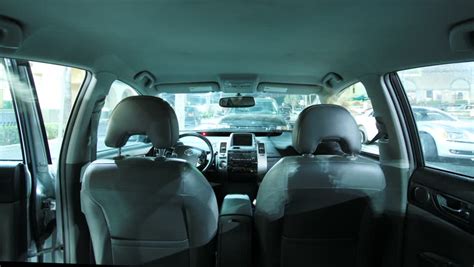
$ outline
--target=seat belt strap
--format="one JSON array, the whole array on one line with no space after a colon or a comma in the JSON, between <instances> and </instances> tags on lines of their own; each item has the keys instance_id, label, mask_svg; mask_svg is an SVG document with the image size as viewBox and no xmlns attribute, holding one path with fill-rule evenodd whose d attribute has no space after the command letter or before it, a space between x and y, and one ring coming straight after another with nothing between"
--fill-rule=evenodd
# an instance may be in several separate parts
<instances>
[{"instance_id":1,"label":"seat belt strap","mask_svg":"<svg viewBox=\"0 0 474 267\"><path fill-rule=\"evenodd\" d=\"M378 130L378 133L367 143L368 145L373 144L378 140L383 139L388 139L388 135L386 129L386 127L381 117L375 117L376 122L376 126Z\"/></svg>"},{"instance_id":2,"label":"seat belt strap","mask_svg":"<svg viewBox=\"0 0 474 267\"><path fill-rule=\"evenodd\" d=\"M97 134L101 111L105 103L105 98L98 100L94 106L94 108L93 112L91 116L90 125L90 134L89 132L90 140L89 147L90 151L89 156L90 162L94 161L96 159L97 147Z\"/></svg>"},{"instance_id":3,"label":"seat belt strap","mask_svg":"<svg viewBox=\"0 0 474 267\"><path fill-rule=\"evenodd\" d=\"M89 162L82 167L81 170L80 179L80 183L82 184L84 173L87 167L96 159L97 147L97 133L102 107L103 107L105 102L105 98L98 100L94 106L94 109L92 114L91 117L89 128L90 129L89 136Z\"/></svg>"}]
</instances>

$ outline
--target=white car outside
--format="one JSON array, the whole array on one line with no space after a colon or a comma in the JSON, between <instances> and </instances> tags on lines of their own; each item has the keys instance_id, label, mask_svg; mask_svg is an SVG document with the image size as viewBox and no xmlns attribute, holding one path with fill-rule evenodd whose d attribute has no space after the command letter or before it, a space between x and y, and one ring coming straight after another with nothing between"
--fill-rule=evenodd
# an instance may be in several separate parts
<instances>
[{"instance_id":1,"label":"white car outside","mask_svg":"<svg viewBox=\"0 0 474 267\"><path fill-rule=\"evenodd\" d=\"M415 106L411 108L415 118L425 157L428 160L436 160L440 157L447 158L467 159L474 160L474 123L470 121L461 121L447 113L435 108ZM376 135L378 131L376 127L375 119L372 108L364 113L354 117L362 134L363 142L370 140Z\"/></svg>"},{"instance_id":2,"label":"white car outside","mask_svg":"<svg viewBox=\"0 0 474 267\"><path fill-rule=\"evenodd\" d=\"M376 127L376 121L374 116L373 115L373 109L369 109L364 112L363 112L359 115L355 115L354 117L361 133L361 142L364 144L371 140L375 137L378 132L378 130Z\"/></svg>"}]
</instances>

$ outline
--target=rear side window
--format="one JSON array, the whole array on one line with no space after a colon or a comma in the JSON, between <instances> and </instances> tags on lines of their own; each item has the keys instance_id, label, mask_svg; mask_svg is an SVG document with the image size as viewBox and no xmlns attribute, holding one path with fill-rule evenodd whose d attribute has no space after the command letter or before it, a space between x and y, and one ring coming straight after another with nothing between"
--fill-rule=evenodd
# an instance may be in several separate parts
<instances>
[{"instance_id":1,"label":"rear side window","mask_svg":"<svg viewBox=\"0 0 474 267\"><path fill-rule=\"evenodd\" d=\"M329 101L329 103L340 105L346 108L352 115L357 123L361 137L362 151L370 154L379 155L379 149L377 143L369 145L368 142L376 136L378 132L372 106L372 103L367 94L366 89L362 83L359 82L344 89L337 95L332 97Z\"/></svg>"},{"instance_id":2,"label":"rear side window","mask_svg":"<svg viewBox=\"0 0 474 267\"><path fill-rule=\"evenodd\" d=\"M474 111L473 107L474 99L474 62L433 66L413 69L398 72L401 81L410 103L420 139L426 166L469 176L474 176Z\"/></svg>"},{"instance_id":3,"label":"rear side window","mask_svg":"<svg viewBox=\"0 0 474 267\"><path fill-rule=\"evenodd\" d=\"M0 64L0 160L15 160L21 161L23 157L22 156L22 152L20 140L19 130L14 109L12 96L11 96L9 83L7 77L6 71L3 64Z\"/></svg>"},{"instance_id":4,"label":"rear side window","mask_svg":"<svg viewBox=\"0 0 474 267\"><path fill-rule=\"evenodd\" d=\"M117 150L106 146L105 143L105 138L107 127L111 114L113 110L120 101L128 97L137 95L137 92L133 88L126 84L116 79L113 83L105 100L104 106L101 112L97 133L97 153L106 152L113 152ZM124 148L130 147L139 144L143 144L143 137L139 136L131 136L128 141Z\"/></svg>"}]
</instances>

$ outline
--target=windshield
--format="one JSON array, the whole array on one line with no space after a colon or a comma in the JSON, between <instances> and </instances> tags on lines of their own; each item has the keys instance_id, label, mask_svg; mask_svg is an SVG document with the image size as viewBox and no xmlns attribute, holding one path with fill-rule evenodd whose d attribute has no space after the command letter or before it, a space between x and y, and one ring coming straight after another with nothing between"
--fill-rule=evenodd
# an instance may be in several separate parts
<instances>
[{"instance_id":1,"label":"windshield","mask_svg":"<svg viewBox=\"0 0 474 267\"><path fill-rule=\"evenodd\" d=\"M157 95L169 103L174 109L178 118L180 129L184 131L247 131L258 132L281 131L291 130L298 115L304 108L310 105L319 103L319 97L315 94L308 95L270 94L266 93L252 94L246 94L255 97L255 106L246 108L223 108L218 105L220 97L234 96L236 94L226 94L219 92L199 94L176 94L164 93Z\"/></svg>"}]
</instances>

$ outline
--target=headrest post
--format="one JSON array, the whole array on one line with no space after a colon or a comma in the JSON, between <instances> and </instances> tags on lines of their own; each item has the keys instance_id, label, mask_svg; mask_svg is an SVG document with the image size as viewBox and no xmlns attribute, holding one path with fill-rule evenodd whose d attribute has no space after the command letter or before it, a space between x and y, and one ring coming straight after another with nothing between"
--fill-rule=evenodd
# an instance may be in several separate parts
<instances>
[{"instance_id":1,"label":"headrest post","mask_svg":"<svg viewBox=\"0 0 474 267\"><path fill-rule=\"evenodd\" d=\"M122 147L119 147L118 150L118 157L121 157L121 153Z\"/></svg>"},{"instance_id":2,"label":"headrest post","mask_svg":"<svg viewBox=\"0 0 474 267\"><path fill-rule=\"evenodd\" d=\"M166 149L156 149L156 155L162 157L160 156L165 156Z\"/></svg>"}]
</instances>

